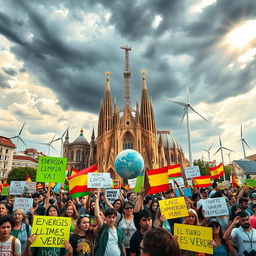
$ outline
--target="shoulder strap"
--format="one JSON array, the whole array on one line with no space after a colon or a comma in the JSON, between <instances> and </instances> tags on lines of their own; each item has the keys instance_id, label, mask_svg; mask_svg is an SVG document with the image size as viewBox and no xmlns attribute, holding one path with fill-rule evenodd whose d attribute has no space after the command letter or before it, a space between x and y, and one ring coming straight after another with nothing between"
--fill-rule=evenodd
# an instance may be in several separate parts
<instances>
[{"instance_id":1,"label":"shoulder strap","mask_svg":"<svg viewBox=\"0 0 256 256\"><path fill-rule=\"evenodd\" d=\"M26 229L27 237L29 237L30 236L29 231L29 224L24 224L26 225Z\"/></svg>"},{"instance_id":2,"label":"shoulder strap","mask_svg":"<svg viewBox=\"0 0 256 256\"><path fill-rule=\"evenodd\" d=\"M15 254L15 247L16 237L13 236L12 242L11 243L11 247L13 255Z\"/></svg>"},{"instance_id":3,"label":"shoulder strap","mask_svg":"<svg viewBox=\"0 0 256 256\"><path fill-rule=\"evenodd\" d=\"M116 225L117 227L123 218L123 214L121 214L121 216Z\"/></svg>"}]
</instances>

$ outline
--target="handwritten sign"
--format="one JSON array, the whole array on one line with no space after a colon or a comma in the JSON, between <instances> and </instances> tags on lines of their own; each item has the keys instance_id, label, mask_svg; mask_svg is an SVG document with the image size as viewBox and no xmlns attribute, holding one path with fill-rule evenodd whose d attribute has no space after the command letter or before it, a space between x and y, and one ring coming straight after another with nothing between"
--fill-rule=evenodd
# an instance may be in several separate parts
<instances>
[{"instance_id":1,"label":"handwritten sign","mask_svg":"<svg viewBox=\"0 0 256 256\"><path fill-rule=\"evenodd\" d=\"M170 183L173 189L174 187L174 181L175 179L180 187L184 187L184 181L182 177L177 177L179 178L171 179L169 181L169 185Z\"/></svg>"},{"instance_id":2,"label":"handwritten sign","mask_svg":"<svg viewBox=\"0 0 256 256\"><path fill-rule=\"evenodd\" d=\"M88 173L88 188L111 188L112 186L112 179L110 177L110 173Z\"/></svg>"},{"instance_id":3,"label":"handwritten sign","mask_svg":"<svg viewBox=\"0 0 256 256\"><path fill-rule=\"evenodd\" d=\"M119 198L120 190L118 189L107 189L105 192L107 198L110 203L112 203L117 199Z\"/></svg>"},{"instance_id":4,"label":"handwritten sign","mask_svg":"<svg viewBox=\"0 0 256 256\"><path fill-rule=\"evenodd\" d=\"M256 186L256 180L254 179L245 179L246 188L247 187L255 188Z\"/></svg>"},{"instance_id":5,"label":"handwritten sign","mask_svg":"<svg viewBox=\"0 0 256 256\"><path fill-rule=\"evenodd\" d=\"M36 191L36 182L25 182L23 191L27 193L35 193Z\"/></svg>"},{"instance_id":6,"label":"handwritten sign","mask_svg":"<svg viewBox=\"0 0 256 256\"><path fill-rule=\"evenodd\" d=\"M178 242L180 249L191 251L213 254L213 249L211 245L212 235L212 228L192 225L188 225L175 223L174 226L174 235L178 237Z\"/></svg>"},{"instance_id":7,"label":"handwritten sign","mask_svg":"<svg viewBox=\"0 0 256 256\"><path fill-rule=\"evenodd\" d=\"M10 186L6 186L8 187L3 187L1 193L2 196L8 196L8 194L10 190Z\"/></svg>"},{"instance_id":8,"label":"handwritten sign","mask_svg":"<svg viewBox=\"0 0 256 256\"><path fill-rule=\"evenodd\" d=\"M159 202L161 213L167 219L177 218L182 217L188 216L188 212L186 204L185 199L184 197L178 197L174 198L161 200Z\"/></svg>"},{"instance_id":9,"label":"handwritten sign","mask_svg":"<svg viewBox=\"0 0 256 256\"><path fill-rule=\"evenodd\" d=\"M66 174L66 172L67 158L52 157L44 156L40 156L39 158L37 172L36 177L36 181L39 182L49 182L47 183L53 182L60 183L64 183Z\"/></svg>"},{"instance_id":10,"label":"handwritten sign","mask_svg":"<svg viewBox=\"0 0 256 256\"><path fill-rule=\"evenodd\" d=\"M16 197L14 201L14 204L13 211L17 209L23 209L25 213L28 213L29 211L33 206L33 199L31 198L26 198Z\"/></svg>"},{"instance_id":11,"label":"handwritten sign","mask_svg":"<svg viewBox=\"0 0 256 256\"><path fill-rule=\"evenodd\" d=\"M192 196L192 192L191 188L182 188L182 190L184 194L185 197L191 197ZM181 196L180 193L179 189L176 189L175 193L176 191L176 195L177 197Z\"/></svg>"},{"instance_id":12,"label":"handwritten sign","mask_svg":"<svg viewBox=\"0 0 256 256\"><path fill-rule=\"evenodd\" d=\"M204 213L205 217L209 217L220 216L229 215L229 213L226 201L224 197L220 197L216 198L202 199L202 206L204 210Z\"/></svg>"},{"instance_id":13,"label":"handwritten sign","mask_svg":"<svg viewBox=\"0 0 256 256\"><path fill-rule=\"evenodd\" d=\"M32 243L31 247L64 247L64 242L65 240L69 241L71 218L63 217L41 216L34 216L33 224L32 229L32 234L37 234L37 236L36 240Z\"/></svg>"},{"instance_id":14,"label":"handwritten sign","mask_svg":"<svg viewBox=\"0 0 256 256\"><path fill-rule=\"evenodd\" d=\"M129 178L128 183L130 187L131 188L135 188L136 184L136 180L138 179L134 178L136 179L130 179Z\"/></svg>"},{"instance_id":15,"label":"handwritten sign","mask_svg":"<svg viewBox=\"0 0 256 256\"><path fill-rule=\"evenodd\" d=\"M23 194L25 183L25 181L11 181L10 186L10 195L19 195Z\"/></svg>"},{"instance_id":16,"label":"handwritten sign","mask_svg":"<svg viewBox=\"0 0 256 256\"><path fill-rule=\"evenodd\" d=\"M187 167L185 168L185 172L186 178L190 179L189 178L197 177L201 175L200 172L199 166L189 166L191 167Z\"/></svg>"}]
</instances>

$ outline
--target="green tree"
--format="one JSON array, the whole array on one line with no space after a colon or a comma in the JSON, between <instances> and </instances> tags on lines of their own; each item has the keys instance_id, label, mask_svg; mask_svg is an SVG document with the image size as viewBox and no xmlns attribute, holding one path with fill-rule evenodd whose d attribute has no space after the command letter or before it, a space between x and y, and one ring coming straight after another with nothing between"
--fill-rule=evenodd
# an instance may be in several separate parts
<instances>
[{"instance_id":1,"label":"green tree","mask_svg":"<svg viewBox=\"0 0 256 256\"><path fill-rule=\"evenodd\" d=\"M16 167L18 168L13 168L8 175L8 182L12 181L10 180L17 181L25 181L27 175L29 175L32 181L35 181L36 179L36 170L35 168L27 167Z\"/></svg>"},{"instance_id":2,"label":"green tree","mask_svg":"<svg viewBox=\"0 0 256 256\"><path fill-rule=\"evenodd\" d=\"M205 160L199 159L198 160L194 160L194 167L195 165L199 166L200 172L202 176L205 175L210 175L209 167L210 167L209 163L204 161Z\"/></svg>"}]
</instances>

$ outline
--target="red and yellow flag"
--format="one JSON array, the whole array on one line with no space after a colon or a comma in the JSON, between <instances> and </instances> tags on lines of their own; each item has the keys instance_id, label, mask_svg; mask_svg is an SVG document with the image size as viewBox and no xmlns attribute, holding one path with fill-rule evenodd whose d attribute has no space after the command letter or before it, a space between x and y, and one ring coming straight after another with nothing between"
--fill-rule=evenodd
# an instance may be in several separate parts
<instances>
[{"instance_id":1,"label":"red and yellow flag","mask_svg":"<svg viewBox=\"0 0 256 256\"><path fill-rule=\"evenodd\" d=\"M74 168L73 169L72 167L70 176L72 176L78 173L80 171Z\"/></svg>"},{"instance_id":2,"label":"red and yellow flag","mask_svg":"<svg viewBox=\"0 0 256 256\"><path fill-rule=\"evenodd\" d=\"M168 178L169 180L172 179L179 177L181 177L182 176L181 171L180 164L175 164L177 165L171 165L167 167L168 169Z\"/></svg>"},{"instance_id":3,"label":"red and yellow flag","mask_svg":"<svg viewBox=\"0 0 256 256\"><path fill-rule=\"evenodd\" d=\"M238 180L237 176L233 173L232 174L232 178L231 182L233 187L238 187L239 185L238 184Z\"/></svg>"},{"instance_id":4,"label":"red and yellow flag","mask_svg":"<svg viewBox=\"0 0 256 256\"><path fill-rule=\"evenodd\" d=\"M170 188L168 178L168 166L161 168L147 171L150 187L148 194L153 194L161 192L168 191Z\"/></svg>"},{"instance_id":5,"label":"red and yellow flag","mask_svg":"<svg viewBox=\"0 0 256 256\"><path fill-rule=\"evenodd\" d=\"M120 181L118 179L114 179L116 180L113 180L112 185L112 189L117 189L121 188Z\"/></svg>"},{"instance_id":6,"label":"red and yellow flag","mask_svg":"<svg viewBox=\"0 0 256 256\"><path fill-rule=\"evenodd\" d=\"M32 181L29 175L26 175L25 181L28 182L32 182Z\"/></svg>"},{"instance_id":7,"label":"red and yellow flag","mask_svg":"<svg viewBox=\"0 0 256 256\"><path fill-rule=\"evenodd\" d=\"M217 166L209 168L211 176L212 176L212 179L216 179L224 175L224 168L222 163L221 163Z\"/></svg>"},{"instance_id":8,"label":"red and yellow flag","mask_svg":"<svg viewBox=\"0 0 256 256\"><path fill-rule=\"evenodd\" d=\"M194 183L195 187L200 188L208 187L212 185L211 183L210 176L211 175L204 175L206 176L195 177L194 179Z\"/></svg>"}]
</instances>

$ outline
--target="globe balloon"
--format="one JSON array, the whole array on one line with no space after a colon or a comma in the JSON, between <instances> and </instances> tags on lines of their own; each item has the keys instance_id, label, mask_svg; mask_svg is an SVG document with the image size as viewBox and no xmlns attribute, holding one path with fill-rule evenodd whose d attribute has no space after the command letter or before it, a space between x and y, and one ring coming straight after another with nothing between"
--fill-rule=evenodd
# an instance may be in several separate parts
<instances>
[{"instance_id":1,"label":"globe balloon","mask_svg":"<svg viewBox=\"0 0 256 256\"><path fill-rule=\"evenodd\" d=\"M114 165L115 169L119 176L125 179L131 179L135 178L140 174L144 167L144 161L141 155L137 151L130 149L126 149L118 154L115 159Z\"/></svg>"}]
</instances>

